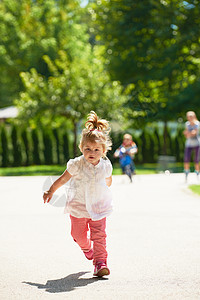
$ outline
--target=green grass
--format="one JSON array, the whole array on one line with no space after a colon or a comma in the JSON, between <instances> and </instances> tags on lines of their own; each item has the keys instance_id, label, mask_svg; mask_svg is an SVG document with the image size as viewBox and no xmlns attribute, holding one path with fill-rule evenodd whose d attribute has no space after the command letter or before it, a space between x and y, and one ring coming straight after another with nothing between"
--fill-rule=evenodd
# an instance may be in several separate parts
<instances>
[{"instance_id":1,"label":"green grass","mask_svg":"<svg viewBox=\"0 0 200 300\"><path fill-rule=\"evenodd\" d=\"M191 191L199 195L200 195L200 185L190 185L189 188Z\"/></svg>"},{"instance_id":2,"label":"green grass","mask_svg":"<svg viewBox=\"0 0 200 300\"><path fill-rule=\"evenodd\" d=\"M0 176L28 176L47 175L60 175L64 172L65 168L65 166L55 165L51 166L47 165L41 165L39 166L34 166L20 167L4 168L0 168Z\"/></svg>"},{"instance_id":3,"label":"green grass","mask_svg":"<svg viewBox=\"0 0 200 300\"><path fill-rule=\"evenodd\" d=\"M51 165L53 166L45 165L41 165L39 166L15 167L9 168L0 168L0 176L28 176L57 175L57 176L62 174L63 173L65 169L65 165ZM154 164L150 164L136 165L136 173L140 175L141 174L154 174L158 173L159 169L156 163ZM180 163L176 163L178 164L174 164L173 168L169 168L172 169L174 173L175 172L182 172L183 170L183 165ZM119 164L115 164L113 170L113 175L121 175L122 173Z\"/></svg>"},{"instance_id":4,"label":"green grass","mask_svg":"<svg viewBox=\"0 0 200 300\"><path fill-rule=\"evenodd\" d=\"M144 164L142 165L137 165L136 168L136 173L139 174L155 174L157 173L156 168L157 164ZM115 164L113 168L113 175L121 175L122 173L121 169L119 165L120 164Z\"/></svg>"},{"instance_id":5,"label":"green grass","mask_svg":"<svg viewBox=\"0 0 200 300\"><path fill-rule=\"evenodd\" d=\"M39 166L34 166L20 167L4 168L0 168L0 176L35 176L56 175L60 175L64 172L65 168L65 166L55 165L50 166L48 165L41 165ZM141 165L137 166L137 174L155 174L156 172L156 164L143 164L145 165ZM121 175L122 173L121 169L119 165L114 165L113 170L113 175Z\"/></svg>"}]
</instances>

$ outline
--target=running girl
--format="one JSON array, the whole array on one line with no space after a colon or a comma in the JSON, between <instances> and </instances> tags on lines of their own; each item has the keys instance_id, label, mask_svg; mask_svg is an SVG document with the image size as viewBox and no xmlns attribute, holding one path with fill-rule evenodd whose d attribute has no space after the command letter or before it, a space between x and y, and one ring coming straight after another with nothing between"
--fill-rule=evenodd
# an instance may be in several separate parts
<instances>
[{"instance_id":1,"label":"running girl","mask_svg":"<svg viewBox=\"0 0 200 300\"><path fill-rule=\"evenodd\" d=\"M79 147L83 155L69 160L67 164L67 168L63 174L54 182L48 191L44 193L43 198L45 203L50 201L54 192L68 181L70 185L67 200L66 211L70 214L71 222L71 234L75 242L79 245L85 256L89 260L93 260L94 268L94 275L100 277L111 274L107 264L106 235L106 217L112 213L112 201L110 188L112 181L112 164L106 156L107 151L111 149L112 144L109 135L110 130L108 121L103 119L99 119L95 112L91 111L82 133ZM90 229L90 237L86 234Z\"/></svg>"}]
</instances>

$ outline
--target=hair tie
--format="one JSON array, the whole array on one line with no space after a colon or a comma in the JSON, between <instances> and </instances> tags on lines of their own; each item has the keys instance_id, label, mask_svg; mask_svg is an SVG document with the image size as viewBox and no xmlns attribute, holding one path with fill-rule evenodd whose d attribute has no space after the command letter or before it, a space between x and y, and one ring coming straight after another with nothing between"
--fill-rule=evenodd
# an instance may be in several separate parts
<instances>
[{"instance_id":1,"label":"hair tie","mask_svg":"<svg viewBox=\"0 0 200 300\"><path fill-rule=\"evenodd\" d=\"M90 129L90 131L94 131L95 130L99 132L101 132L101 130L96 129L98 128L92 128L94 129Z\"/></svg>"}]
</instances>

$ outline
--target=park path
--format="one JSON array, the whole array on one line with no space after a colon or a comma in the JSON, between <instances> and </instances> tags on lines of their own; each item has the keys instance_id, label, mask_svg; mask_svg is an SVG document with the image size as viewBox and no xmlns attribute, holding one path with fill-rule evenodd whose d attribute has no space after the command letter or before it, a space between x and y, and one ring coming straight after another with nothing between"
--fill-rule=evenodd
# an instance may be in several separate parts
<instances>
[{"instance_id":1,"label":"park path","mask_svg":"<svg viewBox=\"0 0 200 300\"><path fill-rule=\"evenodd\" d=\"M63 207L58 207L51 205L44 205L42 201L42 189L47 179L46 177L0 177L0 299L4 300L29 299L76 299L80 300L95 299L104 299L149 300L185 300L200 300L200 197L191 193L184 182L184 174L175 174L169 175L162 174L158 175L137 175L131 185L125 176L114 176L112 188L115 207L114 213L108 219L107 225L109 257L108 261L111 273L108 279L97 279L92 277L93 269L91 262L87 261L70 236L70 225L68 216L63 214ZM195 174L190 174L189 183L198 183Z\"/></svg>"}]
</instances>

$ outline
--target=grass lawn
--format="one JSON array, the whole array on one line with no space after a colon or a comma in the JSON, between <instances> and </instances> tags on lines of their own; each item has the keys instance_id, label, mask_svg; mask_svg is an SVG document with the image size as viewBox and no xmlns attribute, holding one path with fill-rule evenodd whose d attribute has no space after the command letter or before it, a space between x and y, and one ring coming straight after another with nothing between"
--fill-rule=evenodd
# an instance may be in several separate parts
<instances>
[{"instance_id":1,"label":"grass lawn","mask_svg":"<svg viewBox=\"0 0 200 300\"><path fill-rule=\"evenodd\" d=\"M47 175L60 175L64 172L65 168L65 166L53 165L54 166L45 165L41 165L39 166L34 166L20 167L4 168L0 168L0 176L28 176Z\"/></svg>"},{"instance_id":2,"label":"grass lawn","mask_svg":"<svg viewBox=\"0 0 200 300\"><path fill-rule=\"evenodd\" d=\"M191 185L189 186L190 190L199 195L200 195L200 185Z\"/></svg>"},{"instance_id":3,"label":"grass lawn","mask_svg":"<svg viewBox=\"0 0 200 300\"><path fill-rule=\"evenodd\" d=\"M59 166L61 165L51 165L53 166L45 165L42 165L38 166L19 167L5 168L0 168L0 176L33 176L42 175L46 176L53 175L60 175L64 172L65 168L65 165ZM154 164L150 164L136 165L136 173L140 175L141 174L154 174L158 173L158 167L156 163ZM113 167L113 175L121 175L122 173L119 164L115 164ZM182 164L174 164L173 168L173 172L182 172L183 168Z\"/></svg>"}]
</instances>

